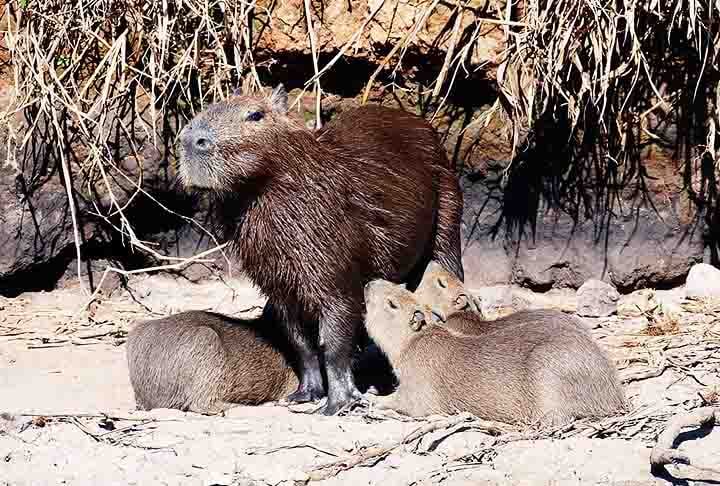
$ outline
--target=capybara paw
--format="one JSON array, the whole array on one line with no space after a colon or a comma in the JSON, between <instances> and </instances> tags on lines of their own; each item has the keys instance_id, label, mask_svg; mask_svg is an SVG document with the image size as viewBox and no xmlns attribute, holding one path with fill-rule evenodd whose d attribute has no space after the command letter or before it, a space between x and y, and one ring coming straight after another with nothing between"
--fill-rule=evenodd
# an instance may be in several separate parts
<instances>
[{"instance_id":1,"label":"capybara paw","mask_svg":"<svg viewBox=\"0 0 720 486\"><path fill-rule=\"evenodd\" d=\"M328 416L336 415L341 412L351 407L357 403L366 400L362 394L356 389L352 389L347 394L343 394L340 396L329 396L325 404L315 412Z\"/></svg>"},{"instance_id":2,"label":"capybara paw","mask_svg":"<svg viewBox=\"0 0 720 486\"><path fill-rule=\"evenodd\" d=\"M367 398L370 404L372 404L375 408L389 410L394 410L398 407L398 403L396 397L392 395L387 396L368 396Z\"/></svg>"},{"instance_id":3,"label":"capybara paw","mask_svg":"<svg viewBox=\"0 0 720 486\"><path fill-rule=\"evenodd\" d=\"M308 389L302 388L304 389L299 389L291 394L287 397L287 401L291 403L305 403L315 401L320 399L324 396L324 392L319 390L310 388Z\"/></svg>"}]
</instances>

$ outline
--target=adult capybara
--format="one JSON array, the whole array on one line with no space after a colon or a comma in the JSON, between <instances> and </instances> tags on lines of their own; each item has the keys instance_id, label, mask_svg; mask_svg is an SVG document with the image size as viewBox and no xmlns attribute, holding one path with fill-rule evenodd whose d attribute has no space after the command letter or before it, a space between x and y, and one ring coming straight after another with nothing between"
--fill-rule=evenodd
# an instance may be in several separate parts
<instances>
[{"instance_id":1,"label":"adult capybara","mask_svg":"<svg viewBox=\"0 0 720 486\"><path fill-rule=\"evenodd\" d=\"M202 413L215 413L228 408L234 404L254 405L280 399L297 387L298 381L289 361L284 357L283 346L272 333L273 327L262 317L251 319L241 319L203 311L188 311L162 318L137 323L128 335L126 352L130 379L138 409L171 408Z\"/></svg>"},{"instance_id":2,"label":"adult capybara","mask_svg":"<svg viewBox=\"0 0 720 486\"><path fill-rule=\"evenodd\" d=\"M455 333L428 320L427 307L418 302L413 294L400 286L384 280L376 280L365 286L365 299L367 307L366 324L369 335L387 355L400 381L397 391L386 397L378 397L372 400L381 407L391 408L411 416L421 416L437 413L451 414L464 410L486 419L514 423L557 425L579 418L612 415L625 409L626 401L614 367L586 330L562 320L540 318L509 326L499 326L475 336Z\"/></svg>"},{"instance_id":3,"label":"adult capybara","mask_svg":"<svg viewBox=\"0 0 720 486\"><path fill-rule=\"evenodd\" d=\"M354 346L363 331L363 285L376 277L416 287L429 260L436 258L462 279L459 242L459 225L462 200L456 181L453 191L435 175L451 166L432 127L421 118L398 110L378 107L343 112L316 134L288 115L287 94L281 85L267 97L235 95L200 112L180 133L180 175L185 185L208 189L219 196L224 235L234 243L234 251L245 272L269 299L264 312L281 323L298 356L300 382L297 390L287 398L299 402L317 399L325 394L322 367L326 375L328 400L321 412L332 415L360 396L350 371Z\"/></svg>"}]
</instances>

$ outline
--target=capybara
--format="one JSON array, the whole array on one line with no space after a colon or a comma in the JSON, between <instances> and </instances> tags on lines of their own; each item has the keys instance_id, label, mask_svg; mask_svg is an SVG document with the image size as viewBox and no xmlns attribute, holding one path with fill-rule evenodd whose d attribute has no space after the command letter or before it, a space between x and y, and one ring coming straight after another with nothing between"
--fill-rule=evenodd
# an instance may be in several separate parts
<instances>
[{"instance_id":1,"label":"capybara","mask_svg":"<svg viewBox=\"0 0 720 486\"><path fill-rule=\"evenodd\" d=\"M297 387L298 380L289 361L285 357L282 343L272 334L274 328L264 317L241 319L204 311L188 311L157 319L138 322L128 335L126 352L130 379L138 409L171 408L202 413L216 413L235 404L253 405L280 399Z\"/></svg>"},{"instance_id":2,"label":"capybara","mask_svg":"<svg viewBox=\"0 0 720 486\"><path fill-rule=\"evenodd\" d=\"M560 319L540 317L510 326L500 326L476 336L457 334L429 321L427 307L418 302L411 292L386 280L376 280L365 286L365 299L367 307L366 324L369 335L386 354L398 376L400 384L396 392L386 397L376 397L372 400L381 407L394 409L411 416L422 416L435 413L449 414L466 411L485 419L513 423L559 425L577 418L612 415L625 409L626 401L614 367L586 329Z\"/></svg>"},{"instance_id":3,"label":"capybara","mask_svg":"<svg viewBox=\"0 0 720 486\"><path fill-rule=\"evenodd\" d=\"M234 253L246 274L268 298L264 313L281 323L297 355L299 387L287 399L298 402L314 400L327 394L327 403L318 410L329 416L361 396L350 372L354 347L363 337L363 285L376 277L408 284L412 291L417 285L428 262L435 258L462 280L459 234L462 199L457 178L439 178L442 167L449 170L450 164L433 128L420 117L398 110L376 106L344 111L316 133L288 114L287 94L281 84L269 96L233 95L198 114L179 134L179 172L184 185L207 189L218 196L224 238L233 242Z\"/></svg>"},{"instance_id":4,"label":"capybara","mask_svg":"<svg viewBox=\"0 0 720 486\"><path fill-rule=\"evenodd\" d=\"M288 358L287 341L277 340L276 328L262 316L256 318L242 319L204 311L187 311L162 318L137 323L129 333L126 352L130 378L139 409L171 408L202 413L215 413L226 409L235 404L253 405L281 399L297 388L298 380ZM394 387L393 370L385 370L385 360L370 349L358 354L353 362L354 374L363 391L371 387L381 393L386 393Z\"/></svg>"},{"instance_id":5,"label":"capybara","mask_svg":"<svg viewBox=\"0 0 720 486\"><path fill-rule=\"evenodd\" d=\"M464 282L448 271L438 262L433 260L428 264L420 282L414 293L418 301L431 307L432 311L445 320L452 313L469 311L483 317L480 300L465 287Z\"/></svg>"}]
</instances>

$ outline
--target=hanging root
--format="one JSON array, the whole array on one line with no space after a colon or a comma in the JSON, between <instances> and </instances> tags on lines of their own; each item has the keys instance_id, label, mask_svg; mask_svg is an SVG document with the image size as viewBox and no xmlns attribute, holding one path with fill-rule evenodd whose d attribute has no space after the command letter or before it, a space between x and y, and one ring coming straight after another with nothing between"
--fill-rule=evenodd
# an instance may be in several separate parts
<instances>
[{"instance_id":1,"label":"hanging root","mask_svg":"<svg viewBox=\"0 0 720 486\"><path fill-rule=\"evenodd\" d=\"M694 410L686 414L674 417L658 438L656 445L652 449L650 457L651 471L655 473L663 471L665 465L672 464L678 464L693 465L689 457L673 448L675 442L684 428L691 427L700 427L720 424L720 408L716 407L703 407Z\"/></svg>"}]
</instances>

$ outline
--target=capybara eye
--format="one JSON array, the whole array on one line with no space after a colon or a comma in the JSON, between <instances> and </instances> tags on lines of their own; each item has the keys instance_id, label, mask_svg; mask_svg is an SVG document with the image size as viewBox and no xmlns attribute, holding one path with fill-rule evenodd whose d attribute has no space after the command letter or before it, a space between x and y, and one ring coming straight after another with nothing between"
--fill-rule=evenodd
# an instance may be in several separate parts
<instances>
[{"instance_id":1,"label":"capybara eye","mask_svg":"<svg viewBox=\"0 0 720 486\"><path fill-rule=\"evenodd\" d=\"M264 113L259 111L255 111L257 112L252 112L247 115L246 120L249 121L258 121L264 118Z\"/></svg>"},{"instance_id":2,"label":"capybara eye","mask_svg":"<svg viewBox=\"0 0 720 486\"><path fill-rule=\"evenodd\" d=\"M396 303L391 299L388 299L387 302L390 308L393 309L397 309L398 307Z\"/></svg>"},{"instance_id":3,"label":"capybara eye","mask_svg":"<svg viewBox=\"0 0 720 486\"><path fill-rule=\"evenodd\" d=\"M437 283L438 281L438 285L442 288L447 288L447 283L444 279L440 278L438 278Z\"/></svg>"}]
</instances>

